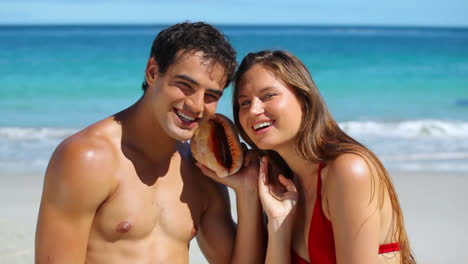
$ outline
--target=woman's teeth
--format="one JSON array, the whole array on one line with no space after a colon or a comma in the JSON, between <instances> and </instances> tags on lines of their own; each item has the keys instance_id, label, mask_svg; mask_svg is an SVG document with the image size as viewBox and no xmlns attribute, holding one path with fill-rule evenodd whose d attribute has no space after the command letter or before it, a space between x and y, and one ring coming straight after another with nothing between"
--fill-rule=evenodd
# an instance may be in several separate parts
<instances>
[{"instance_id":1,"label":"woman's teeth","mask_svg":"<svg viewBox=\"0 0 468 264\"><path fill-rule=\"evenodd\" d=\"M253 126L254 130L258 130L272 125L272 122L263 122L258 124L257 124Z\"/></svg>"}]
</instances>

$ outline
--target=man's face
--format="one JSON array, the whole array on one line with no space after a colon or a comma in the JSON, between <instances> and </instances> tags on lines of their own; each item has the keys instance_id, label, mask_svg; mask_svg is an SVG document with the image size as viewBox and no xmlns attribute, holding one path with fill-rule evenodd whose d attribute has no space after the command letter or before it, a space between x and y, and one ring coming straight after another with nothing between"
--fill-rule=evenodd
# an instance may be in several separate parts
<instances>
[{"instance_id":1,"label":"man's face","mask_svg":"<svg viewBox=\"0 0 468 264\"><path fill-rule=\"evenodd\" d=\"M215 113L217 104L222 94L226 79L224 68L218 64L203 59L203 53L198 52L194 53L183 53L179 52L174 63L168 67L167 71L162 74L158 72L155 75L155 79L146 92L149 93L152 104L152 110L159 124L167 135L175 139L183 141L187 140L191 138L201 119L211 116Z\"/></svg>"}]
</instances>

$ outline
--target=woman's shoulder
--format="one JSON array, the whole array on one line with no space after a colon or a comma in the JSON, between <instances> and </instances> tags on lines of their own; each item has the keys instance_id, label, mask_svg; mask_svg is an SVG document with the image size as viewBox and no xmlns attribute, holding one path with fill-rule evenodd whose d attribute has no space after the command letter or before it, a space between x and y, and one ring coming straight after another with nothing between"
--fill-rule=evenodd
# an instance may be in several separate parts
<instances>
[{"instance_id":1,"label":"woman's shoulder","mask_svg":"<svg viewBox=\"0 0 468 264\"><path fill-rule=\"evenodd\" d=\"M331 161L327 162L326 181L323 192L325 197L330 200L334 198L339 200L343 199L342 194L349 198L350 197L372 197L373 193L378 190L374 186L378 185L379 179L377 172L369 160L359 154L345 153Z\"/></svg>"},{"instance_id":2,"label":"woman's shoulder","mask_svg":"<svg viewBox=\"0 0 468 264\"><path fill-rule=\"evenodd\" d=\"M328 169L328 181L342 183L349 183L365 181L370 180L371 176L371 170L370 166L369 161L362 156L358 154L350 153L345 153L340 155L336 158L327 163Z\"/></svg>"},{"instance_id":3,"label":"woman's shoulder","mask_svg":"<svg viewBox=\"0 0 468 264\"><path fill-rule=\"evenodd\" d=\"M326 202L326 210L330 219L336 219L342 217L341 212L349 212L364 208L371 208L373 211L377 205L377 199L373 199L376 189L374 187L378 179L372 171L368 161L363 157L357 154L346 153L327 163L328 168L326 177L327 177L323 192Z\"/></svg>"}]
</instances>

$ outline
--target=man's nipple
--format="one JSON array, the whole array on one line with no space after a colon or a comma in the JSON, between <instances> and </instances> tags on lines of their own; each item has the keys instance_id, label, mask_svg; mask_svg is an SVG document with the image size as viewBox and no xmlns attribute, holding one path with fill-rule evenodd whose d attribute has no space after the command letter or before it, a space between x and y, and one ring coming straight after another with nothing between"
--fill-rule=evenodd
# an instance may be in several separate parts
<instances>
[{"instance_id":1,"label":"man's nipple","mask_svg":"<svg viewBox=\"0 0 468 264\"><path fill-rule=\"evenodd\" d=\"M194 228L193 226L191 232L192 236L195 236L197 233L197 229L195 225Z\"/></svg>"},{"instance_id":2,"label":"man's nipple","mask_svg":"<svg viewBox=\"0 0 468 264\"><path fill-rule=\"evenodd\" d=\"M120 233L126 233L131 229L131 225L130 222L126 221L123 221L119 223L116 228L116 231Z\"/></svg>"}]
</instances>

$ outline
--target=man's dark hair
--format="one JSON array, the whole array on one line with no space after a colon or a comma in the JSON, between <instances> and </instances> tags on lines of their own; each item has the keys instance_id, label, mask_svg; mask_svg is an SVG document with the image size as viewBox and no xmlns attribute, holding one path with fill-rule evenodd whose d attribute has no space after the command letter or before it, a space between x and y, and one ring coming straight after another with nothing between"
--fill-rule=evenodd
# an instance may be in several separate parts
<instances>
[{"instance_id":1,"label":"man's dark hair","mask_svg":"<svg viewBox=\"0 0 468 264\"><path fill-rule=\"evenodd\" d=\"M237 65L236 58L236 52L229 43L226 37L219 30L208 24L203 22L197 22L193 23L187 22L183 22L172 26L161 31L154 40L151 50L150 57L154 58L158 65L159 73L165 73L170 65L175 61L177 53L182 50L184 52L203 52L203 59L212 60L212 63L218 63L225 68L226 80L225 88L229 85L233 78L235 69ZM141 88L145 91L148 85L145 79Z\"/></svg>"}]
</instances>

